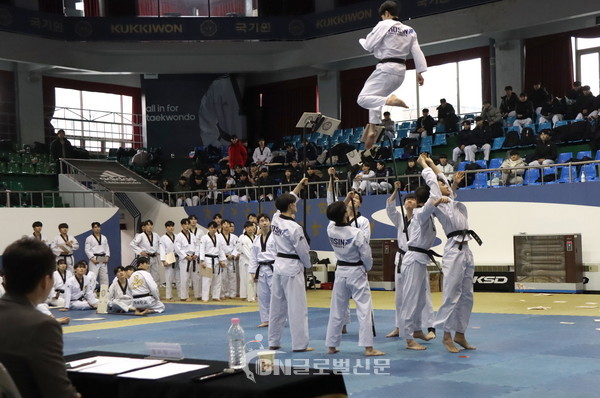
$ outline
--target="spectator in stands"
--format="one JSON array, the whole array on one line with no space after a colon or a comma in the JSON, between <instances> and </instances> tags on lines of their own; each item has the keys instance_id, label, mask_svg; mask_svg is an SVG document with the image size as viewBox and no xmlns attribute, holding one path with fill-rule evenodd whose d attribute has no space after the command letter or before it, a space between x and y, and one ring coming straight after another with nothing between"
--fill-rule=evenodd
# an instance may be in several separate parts
<instances>
[{"instance_id":1,"label":"spectator in stands","mask_svg":"<svg viewBox=\"0 0 600 398\"><path fill-rule=\"evenodd\" d=\"M516 113L515 111L517 103L519 100L517 96L513 91L512 86L505 86L505 96L502 96L501 99L500 111L504 119L516 117Z\"/></svg>"},{"instance_id":2,"label":"spectator in stands","mask_svg":"<svg viewBox=\"0 0 600 398\"><path fill-rule=\"evenodd\" d=\"M206 180L204 175L193 175L193 179L190 184L191 190L195 192L192 197L192 203L195 207L200 203L204 203L206 199L206 195L207 185Z\"/></svg>"},{"instance_id":3,"label":"spectator in stands","mask_svg":"<svg viewBox=\"0 0 600 398\"><path fill-rule=\"evenodd\" d=\"M548 92L541 85L541 81L537 81L533 84L533 88L528 94L528 99L533 103L534 111L540 116L541 108L546 101L548 96Z\"/></svg>"},{"instance_id":4,"label":"spectator in stands","mask_svg":"<svg viewBox=\"0 0 600 398\"><path fill-rule=\"evenodd\" d=\"M245 203L255 199L255 189L248 179L248 173L245 171L241 171L238 177L235 182L235 188L236 188L231 196L231 202L236 203L240 202Z\"/></svg>"},{"instance_id":5,"label":"spectator in stands","mask_svg":"<svg viewBox=\"0 0 600 398\"><path fill-rule=\"evenodd\" d=\"M251 163L249 172L248 173L248 177L249 181L253 184L255 184L257 179L260 177L260 171L258 165L255 163Z\"/></svg>"},{"instance_id":6,"label":"spectator in stands","mask_svg":"<svg viewBox=\"0 0 600 398\"><path fill-rule=\"evenodd\" d=\"M534 166L547 165L555 163L557 156L557 149L555 143L551 141L549 131L547 130L542 130L539 134L538 140L536 144L535 151L530 158L529 165Z\"/></svg>"},{"instance_id":7,"label":"spectator in stands","mask_svg":"<svg viewBox=\"0 0 600 398\"><path fill-rule=\"evenodd\" d=\"M451 182L453 178L454 167L449 163L448 164L448 159L446 154L440 154L439 157L439 163L437 166L439 170L445 174L448 181Z\"/></svg>"},{"instance_id":8,"label":"spectator in stands","mask_svg":"<svg viewBox=\"0 0 600 398\"><path fill-rule=\"evenodd\" d=\"M284 174L280 182L280 183L282 187L282 193L287 192L291 192L299 182L294 176L293 171L291 167L289 167L285 169Z\"/></svg>"},{"instance_id":9,"label":"spectator in stands","mask_svg":"<svg viewBox=\"0 0 600 398\"><path fill-rule=\"evenodd\" d=\"M306 173L308 180L309 185L306 190L308 193L310 190L310 198L323 197L325 192L325 184L312 184L317 183L323 181L323 173L319 170L309 165L306 169Z\"/></svg>"},{"instance_id":10,"label":"spectator in stands","mask_svg":"<svg viewBox=\"0 0 600 398\"><path fill-rule=\"evenodd\" d=\"M590 86L587 85L582 87L582 94L577 99L575 103L575 109L577 113L576 120L581 120L590 118L591 113L595 111L595 103L596 101L594 95L592 94Z\"/></svg>"},{"instance_id":11,"label":"spectator in stands","mask_svg":"<svg viewBox=\"0 0 600 398\"><path fill-rule=\"evenodd\" d=\"M489 127L492 138L499 137L503 136L503 121L501 112L495 107L490 104L492 103L488 100L484 100L483 103L481 114L480 116L483 118L485 124Z\"/></svg>"},{"instance_id":12,"label":"spectator in stands","mask_svg":"<svg viewBox=\"0 0 600 398\"><path fill-rule=\"evenodd\" d=\"M247 161L247 150L246 146L239 141L237 136L233 135L230 138L231 144L228 149L228 161L230 169L232 169L238 164L245 166Z\"/></svg>"},{"instance_id":13,"label":"spectator in stands","mask_svg":"<svg viewBox=\"0 0 600 398\"><path fill-rule=\"evenodd\" d=\"M406 179L407 183L406 184L406 190L410 192L415 190L420 184L419 183L420 178L421 170L416 164L416 160L414 157L408 159L407 166L403 175L407 175L411 176Z\"/></svg>"},{"instance_id":14,"label":"spectator in stands","mask_svg":"<svg viewBox=\"0 0 600 398\"><path fill-rule=\"evenodd\" d=\"M438 125L443 125L445 129L445 132L452 132L456 131L456 124L458 120L454 107L446 101L443 97L440 101L440 105L436 108L438 112Z\"/></svg>"},{"instance_id":15,"label":"spectator in stands","mask_svg":"<svg viewBox=\"0 0 600 398\"><path fill-rule=\"evenodd\" d=\"M470 138L470 145L467 145L464 150L466 160L473 162L475 159L475 154L478 152L483 152L485 162L489 161L489 156L491 148L491 136L488 130L488 127L484 125L483 119L480 115L475 118L476 127L471 131Z\"/></svg>"},{"instance_id":16,"label":"spectator in stands","mask_svg":"<svg viewBox=\"0 0 600 398\"><path fill-rule=\"evenodd\" d=\"M261 166L271 163L272 157L271 149L266 146L265 139L261 137L258 140L258 147L254 149L253 158L253 162Z\"/></svg>"},{"instance_id":17,"label":"spectator in stands","mask_svg":"<svg viewBox=\"0 0 600 398\"><path fill-rule=\"evenodd\" d=\"M274 188L272 187L275 183L273 179L269 174L268 168L264 167L260 171L260 176L257 180L255 185L258 187L258 195L259 201L272 201L274 197Z\"/></svg>"},{"instance_id":18,"label":"spectator in stands","mask_svg":"<svg viewBox=\"0 0 600 398\"><path fill-rule=\"evenodd\" d=\"M235 186L235 180L231 174L230 169L226 166L221 168L219 175L218 173L217 185L217 189L222 190L226 190L231 188ZM230 193L226 191L220 191L224 201L226 200Z\"/></svg>"},{"instance_id":19,"label":"spectator in stands","mask_svg":"<svg viewBox=\"0 0 600 398\"><path fill-rule=\"evenodd\" d=\"M392 191L392 184L388 181L390 176L395 175L391 168L387 167L383 160L378 160L376 163L376 167L374 171L376 180L371 183L371 191L378 193L388 193Z\"/></svg>"},{"instance_id":20,"label":"spectator in stands","mask_svg":"<svg viewBox=\"0 0 600 398\"><path fill-rule=\"evenodd\" d=\"M539 123L545 123L550 122L554 124L559 121L562 121L564 117L564 113L566 112L566 108L564 104L554 96L549 94L546 99L545 103L541 106Z\"/></svg>"},{"instance_id":21,"label":"spectator in stands","mask_svg":"<svg viewBox=\"0 0 600 398\"><path fill-rule=\"evenodd\" d=\"M367 193L371 186L370 183L373 181L369 181L375 178L375 172L371 168L370 163L363 163L361 171L358 172L353 179L352 189L360 193Z\"/></svg>"},{"instance_id":22,"label":"spectator in stands","mask_svg":"<svg viewBox=\"0 0 600 398\"><path fill-rule=\"evenodd\" d=\"M131 158L130 163L131 166L135 166L141 168L142 168L148 165L152 160L152 155L144 148L139 148L134 156Z\"/></svg>"},{"instance_id":23,"label":"spectator in stands","mask_svg":"<svg viewBox=\"0 0 600 398\"><path fill-rule=\"evenodd\" d=\"M516 118L512 126L517 126L521 128L525 125L533 123L533 118L535 113L533 103L529 101L526 93L522 92L519 97L519 100L515 108Z\"/></svg>"},{"instance_id":24,"label":"spectator in stands","mask_svg":"<svg viewBox=\"0 0 600 398\"><path fill-rule=\"evenodd\" d=\"M464 154L466 158L465 148L471 144L471 121L465 120L462 124L462 130L458 133L457 142L458 146L454 148L452 154L452 160L454 165L458 164L460 156Z\"/></svg>"},{"instance_id":25,"label":"spectator in stands","mask_svg":"<svg viewBox=\"0 0 600 398\"><path fill-rule=\"evenodd\" d=\"M575 81L571 89L567 94L566 96L567 100L567 105L573 105L578 98L583 94L581 81Z\"/></svg>"},{"instance_id":26,"label":"spectator in stands","mask_svg":"<svg viewBox=\"0 0 600 398\"><path fill-rule=\"evenodd\" d=\"M417 119L416 124L416 129L411 133L415 135L410 138L417 138L429 136L433 135L433 129L436 124L434 118L429 115L429 109L425 108L422 111L422 116Z\"/></svg>"},{"instance_id":27,"label":"spectator in stands","mask_svg":"<svg viewBox=\"0 0 600 398\"><path fill-rule=\"evenodd\" d=\"M232 174L235 180L237 181L239 178L241 172L245 170L244 169L241 165L236 165L234 169L233 171L232 169Z\"/></svg>"},{"instance_id":28,"label":"spectator in stands","mask_svg":"<svg viewBox=\"0 0 600 398\"><path fill-rule=\"evenodd\" d=\"M179 176L178 184L174 187L173 191L178 193L176 201L176 206L192 206L192 201L190 195L191 188L186 177L184 176Z\"/></svg>"},{"instance_id":29,"label":"spectator in stands","mask_svg":"<svg viewBox=\"0 0 600 398\"><path fill-rule=\"evenodd\" d=\"M318 156L319 152L317 147L314 143L309 141L305 139L303 143L305 145L299 149L298 154L298 159L301 163L304 158L304 153L306 153L307 164L314 164Z\"/></svg>"},{"instance_id":30,"label":"spectator in stands","mask_svg":"<svg viewBox=\"0 0 600 398\"><path fill-rule=\"evenodd\" d=\"M291 164L293 160L299 161L298 160L298 155L293 143L289 142L288 142L285 147L286 147L285 158L285 165L287 165Z\"/></svg>"},{"instance_id":31,"label":"spectator in stands","mask_svg":"<svg viewBox=\"0 0 600 398\"><path fill-rule=\"evenodd\" d=\"M523 184L523 176L525 169L518 167L526 167L527 165L525 161L520 157L518 150L514 149L510 151L510 157L504 160L500 168L502 169L501 184L506 186L511 185Z\"/></svg>"},{"instance_id":32,"label":"spectator in stands","mask_svg":"<svg viewBox=\"0 0 600 398\"><path fill-rule=\"evenodd\" d=\"M384 128L385 131L388 131L394 134L395 134L395 123L391 118L390 116L390 112L387 111L383 113L383 118L381 124Z\"/></svg>"},{"instance_id":33,"label":"spectator in stands","mask_svg":"<svg viewBox=\"0 0 600 398\"><path fill-rule=\"evenodd\" d=\"M51 142L50 147L50 154L55 161L61 158L68 158L72 157L73 151L72 145L66 137L65 130L61 129L57 133L55 139Z\"/></svg>"},{"instance_id":34,"label":"spectator in stands","mask_svg":"<svg viewBox=\"0 0 600 398\"><path fill-rule=\"evenodd\" d=\"M214 164L208 165L208 170L205 175L206 182L208 191L209 191L206 198L216 200L219 194L217 190L217 182L219 177Z\"/></svg>"}]
</instances>

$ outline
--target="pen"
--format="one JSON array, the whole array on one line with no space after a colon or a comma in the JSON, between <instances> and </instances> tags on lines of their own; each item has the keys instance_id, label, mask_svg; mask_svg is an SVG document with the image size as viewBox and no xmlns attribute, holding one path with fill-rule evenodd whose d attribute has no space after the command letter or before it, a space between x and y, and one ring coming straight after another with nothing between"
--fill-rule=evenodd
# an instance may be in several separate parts
<instances>
[{"instance_id":1,"label":"pen","mask_svg":"<svg viewBox=\"0 0 600 398\"><path fill-rule=\"evenodd\" d=\"M240 372L236 371L220 371L218 372L217 372L202 376L196 379L198 381L204 381L209 380L220 377L235 374Z\"/></svg>"},{"instance_id":2,"label":"pen","mask_svg":"<svg viewBox=\"0 0 600 398\"><path fill-rule=\"evenodd\" d=\"M75 369L90 365L95 364L96 362L96 360L90 360L92 361L82 363L78 365L74 366L73 367L70 363L68 364L67 365L67 369Z\"/></svg>"}]
</instances>

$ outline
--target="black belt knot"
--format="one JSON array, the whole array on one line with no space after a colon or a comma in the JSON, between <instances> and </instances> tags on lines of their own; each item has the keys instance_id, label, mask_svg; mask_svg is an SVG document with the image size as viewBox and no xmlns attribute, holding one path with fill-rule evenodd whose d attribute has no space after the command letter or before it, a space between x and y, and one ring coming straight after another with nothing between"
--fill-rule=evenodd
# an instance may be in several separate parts
<instances>
[{"instance_id":1,"label":"black belt knot","mask_svg":"<svg viewBox=\"0 0 600 398\"><path fill-rule=\"evenodd\" d=\"M259 262L258 264L259 266L256 271L254 277L254 279L258 279L259 277L260 268L264 266L265 266L269 267L273 272L273 268L274 260L269 260L271 261L267 261Z\"/></svg>"},{"instance_id":2,"label":"black belt knot","mask_svg":"<svg viewBox=\"0 0 600 398\"><path fill-rule=\"evenodd\" d=\"M462 240L459 245L459 250L462 250L462 246L465 241L466 236L469 235L481 246L483 242L482 241L480 237L472 230L468 230L466 229L464 230L460 230L454 231L448 234L447 235L448 240L449 239L456 236L462 236Z\"/></svg>"},{"instance_id":3,"label":"black belt knot","mask_svg":"<svg viewBox=\"0 0 600 398\"><path fill-rule=\"evenodd\" d=\"M406 64L406 61L404 59L398 58L384 58L379 61L379 63L396 63L404 65Z\"/></svg>"},{"instance_id":4,"label":"black belt knot","mask_svg":"<svg viewBox=\"0 0 600 398\"><path fill-rule=\"evenodd\" d=\"M440 273L442 273L441 269L438 263L433 256L438 257L442 257L442 255L440 255L434 251L430 249L429 250L413 246L408 246L408 251L412 251L421 253L425 254L429 257L432 262L434 262Z\"/></svg>"},{"instance_id":5,"label":"black belt knot","mask_svg":"<svg viewBox=\"0 0 600 398\"><path fill-rule=\"evenodd\" d=\"M134 300L135 299L140 298L149 297L152 295L148 293L145 294L135 295L133 295Z\"/></svg>"}]
</instances>

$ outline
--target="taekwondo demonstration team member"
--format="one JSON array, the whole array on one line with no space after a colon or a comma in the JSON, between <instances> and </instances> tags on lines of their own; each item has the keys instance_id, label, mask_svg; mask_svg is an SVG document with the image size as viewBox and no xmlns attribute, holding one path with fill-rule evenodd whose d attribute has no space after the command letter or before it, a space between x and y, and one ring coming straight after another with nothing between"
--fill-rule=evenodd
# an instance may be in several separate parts
<instances>
[{"instance_id":1,"label":"taekwondo demonstration team member","mask_svg":"<svg viewBox=\"0 0 600 398\"><path fill-rule=\"evenodd\" d=\"M369 110L369 122L360 141L365 141L365 149L370 149L375 143L378 133L383 127L376 127L382 121L382 109L384 105L392 106L407 107L404 101L392 94L396 90L402 85L406 70L406 59L410 53L414 60L416 71L416 77L420 86L425 82L421 74L427 70L426 61L417 39L417 35L413 28L403 24L398 17L398 4L394 1L386 1L379 7L379 14L382 19L367 36L365 40L360 38L359 42L364 49L372 53L379 61L375 70L366 81L357 101L358 105Z\"/></svg>"},{"instance_id":2,"label":"taekwondo demonstration team member","mask_svg":"<svg viewBox=\"0 0 600 398\"><path fill-rule=\"evenodd\" d=\"M56 260L64 259L67 265L67 269L72 272L74 272L74 260L73 253L79 249L79 244L75 237L68 235L69 226L65 222L58 225L59 234L53 240L51 244L51 248L53 252L57 257Z\"/></svg>"},{"instance_id":3,"label":"taekwondo demonstration team member","mask_svg":"<svg viewBox=\"0 0 600 398\"><path fill-rule=\"evenodd\" d=\"M437 313L434 326L444 330L443 343L449 352L455 353L460 351L454 343L460 344L463 348L473 350L477 348L468 343L465 336L473 306L473 287L474 265L473 255L467 243L473 238L481 246L481 240L475 232L469 229L467 208L464 204L455 200L456 196L455 191L465 176L463 172L458 172L454 177L453 187L450 186L445 176L436 166L432 159L427 158L428 173L432 175L426 181L431 190L431 197L436 198L440 197L449 198L449 202L441 204L434 212L441 224L447 237L443 255L443 301ZM455 334L454 339L451 334L454 330Z\"/></svg>"},{"instance_id":4,"label":"taekwondo demonstration team member","mask_svg":"<svg viewBox=\"0 0 600 398\"><path fill-rule=\"evenodd\" d=\"M222 286L221 297L222 299L235 298L237 293L237 287L236 262L235 260L238 253L236 249L238 237L235 234L231 233L231 227L233 224L228 220L223 220L222 225L222 231L220 235L223 239L224 243L223 249L226 257L226 268L223 269L221 274Z\"/></svg>"},{"instance_id":5,"label":"taekwondo demonstration team member","mask_svg":"<svg viewBox=\"0 0 600 398\"><path fill-rule=\"evenodd\" d=\"M335 275L326 340L329 354L335 354L340 344L342 331L350 298L355 301L359 328L359 340L358 345L365 348L365 355L370 356L384 355L385 353L373 348L374 330L372 313L373 309L370 288L367 276L367 272L372 268L373 262L370 245L362 231L348 224L347 203L337 201L327 207L327 216L330 221L327 228L330 243L337 259ZM352 200L355 193L351 192L347 196L346 201Z\"/></svg>"},{"instance_id":6,"label":"taekwondo demonstration team member","mask_svg":"<svg viewBox=\"0 0 600 398\"><path fill-rule=\"evenodd\" d=\"M158 286L148 271L150 264L149 259L145 257L137 257L137 270L131 275L130 280L131 291L133 299L132 305L135 309L135 315L145 315L151 313L160 313L164 311L165 306L160 300Z\"/></svg>"},{"instance_id":7,"label":"taekwondo demonstration team member","mask_svg":"<svg viewBox=\"0 0 600 398\"><path fill-rule=\"evenodd\" d=\"M199 247L201 239L205 234L204 230L198 226L197 221L197 216L193 214L192 214L188 216L188 218L190 222L189 230L196 238L196 242L198 246L197 251L195 252L199 253ZM200 294L202 290L202 283L200 283ZM179 290L179 283L177 282L178 287L177 287ZM199 261L198 259L198 263L199 265Z\"/></svg>"},{"instance_id":8,"label":"taekwondo demonstration team member","mask_svg":"<svg viewBox=\"0 0 600 398\"><path fill-rule=\"evenodd\" d=\"M142 232L136 235L130 245L130 246L134 251L137 256L142 256L148 258L150 262L150 267L149 271L157 285L160 281L159 267L160 263L159 246L160 238L158 234L153 232L153 222L150 220L146 220L141 223Z\"/></svg>"},{"instance_id":9,"label":"taekwondo demonstration team member","mask_svg":"<svg viewBox=\"0 0 600 398\"><path fill-rule=\"evenodd\" d=\"M212 290L212 299L220 302L221 282L222 269L226 268L226 257L224 251L225 242L221 234L217 233L218 223L212 220L208 225L208 233L202 237L199 247L200 247L199 258L203 274L202 277L202 302L208 302Z\"/></svg>"},{"instance_id":10,"label":"taekwondo demonstration team member","mask_svg":"<svg viewBox=\"0 0 600 398\"><path fill-rule=\"evenodd\" d=\"M178 257L179 274L180 278L178 288L178 293L181 300L190 302L193 299L189 297L189 285L190 279L194 292L194 296L197 300L201 300L201 282L200 270L198 246L195 235L189 231L190 222L188 218L183 218L180 223L182 231L175 236L175 251Z\"/></svg>"},{"instance_id":11,"label":"taekwondo demonstration team member","mask_svg":"<svg viewBox=\"0 0 600 398\"><path fill-rule=\"evenodd\" d=\"M99 222L94 222L91 224L92 230L92 234L85 239L85 253L89 260L89 270L95 274L97 281L101 285L109 285L107 266L110 256L110 250L107 238L101 234L101 226Z\"/></svg>"},{"instance_id":12,"label":"taekwondo demonstration team member","mask_svg":"<svg viewBox=\"0 0 600 398\"><path fill-rule=\"evenodd\" d=\"M133 295L124 267L119 266L115 268L116 279L112 283L108 291L108 299L107 303L110 310L114 312L127 312L132 308L133 300Z\"/></svg>"},{"instance_id":13,"label":"taekwondo demonstration team member","mask_svg":"<svg viewBox=\"0 0 600 398\"><path fill-rule=\"evenodd\" d=\"M33 231L31 236L45 244L46 246L51 247L52 242L48 240L46 236L42 233L43 224L39 221L35 221L32 225L32 227Z\"/></svg>"},{"instance_id":14,"label":"taekwondo demonstration team member","mask_svg":"<svg viewBox=\"0 0 600 398\"><path fill-rule=\"evenodd\" d=\"M80 261L75 265L74 274L71 278L67 280L65 287L64 300L65 301L64 308L61 308L60 311L68 311L69 309L80 310L96 309L98 305L98 300L94 293L94 289L95 283L86 275L87 269L86 262Z\"/></svg>"},{"instance_id":15,"label":"taekwondo demonstration team member","mask_svg":"<svg viewBox=\"0 0 600 398\"><path fill-rule=\"evenodd\" d=\"M175 283L179 295L180 288L180 280L181 278L178 265L178 261L179 257L175 245L174 222L169 220L170 221L165 222L165 234L160 239L159 249L161 262L164 268L166 285L165 292L165 296L168 301L173 301L172 284Z\"/></svg>"},{"instance_id":16,"label":"taekwondo demonstration team member","mask_svg":"<svg viewBox=\"0 0 600 398\"><path fill-rule=\"evenodd\" d=\"M271 229L271 222L270 217L266 214L261 214L257 217L261 233L255 237L252 248L249 269L250 277L257 282L257 290L259 310L261 324L257 327L265 327L269 325L270 305L272 287L273 269L276 254Z\"/></svg>"},{"instance_id":17,"label":"taekwondo demonstration team member","mask_svg":"<svg viewBox=\"0 0 600 398\"><path fill-rule=\"evenodd\" d=\"M402 205L404 206L406 213L406 218L396 209L396 198L401 188L401 181L396 181L394 185L394 190L386 202L386 213L394 225L397 229L397 240L399 249L395 257L395 329L385 337L398 337L399 333L402 304L402 277L401 268L402 260L408 249L408 233L407 226L411 222L414 210L417 206L416 197L413 193L409 193L404 196ZM422 328L428 328L428 332L423 340L428 341L436 337L433 325L434 312L431 300L429 281L427 282L427 302L422 315Z\"/></svg>"},{"instance_id":18,"label":"taekwondo demonstration team member","mask_svg":"<svg viewBox=\"0 0 600 398\"><path fill-rule=\"evenodd\" d=\"M65 307L64 295L67 281L74 275L71 272L67 270L67 266L65 260L59 259L57 262L57 269L53 273L53 288L50 293L47 303L52 306L57 307Z\"/></svg>"},{"instance_id":19,"label":"taekwondo demonstration team member","mask_svg":"<svg viewBox=\"0 0 600 398\"><path fill-rule=\"evenodd\" d=\"M309 252L310 248L303 229L294 219L297 212L297 203L300 192L308 182L308 178L304 177L291 193L285 193L278 196L274 202L278 210L273 217L271 227L276 254L273 273L269 321L268 338L270 349L274 350L279 349L282 332L287 318L292 339L292 348L293 352L310 351L314 350L309 345L308 314L305 285L304 269L311 267Z\"/></svg>"},{"instance_id":20,"label":"taekwondo demonstration team member","mask_svg":"<svg viewBox=\"0 0 600 398\"><path fill-rule=\"evenodd\" d=\"M249 274L249 268L256 227L254 222L249 221L244 222L244 232L238 239L236 250L239 254L238 266L239 280L239 297L248 301L251 302L255 301L255 287L254 276Z\"/></svg>"}]
</instances>

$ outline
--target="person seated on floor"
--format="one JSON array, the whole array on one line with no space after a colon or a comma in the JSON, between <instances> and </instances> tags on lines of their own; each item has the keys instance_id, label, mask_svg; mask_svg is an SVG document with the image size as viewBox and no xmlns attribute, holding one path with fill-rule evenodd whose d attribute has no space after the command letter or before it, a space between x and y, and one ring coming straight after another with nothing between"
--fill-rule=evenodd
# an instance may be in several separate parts
<instances>
[{"instance_id":1,"label":"person seated on floor","mask_svg":"<svg viewBox=\"0 0 600 398\"><path fill-rule=\"evenodd\" d=\"M132 307L133 300L131 291L125 269L124 267L120 266L115 268L114 272L116 276L109 289L108 294L108 307L111 311L119 313L128 312Z\"/></svg>"},{"instance_id":2,"label":"person seated on floor","mask_svg":"<svg viewBox=\"0 0 600 398\"><path fill-rule=\"evenodd\" d=\"M137 271L134 272L129 280L133 299L132 307L135 308L135 315L146 315L152 313L161 313L165 310L165 306L160 300L158 287L148 270L150 266L149 259L141 256L137 258Z\"/></svg>"},{"instance_id":3,"label":"person seated on floor","mask_svg":"<svg viewBox=\"0 0 600 398\"><path fill-rule=\"evenodd\" d=\"M53 279L54 283L53 288L50 293L47 303L48 304L55 307L64 307L65 302L64 299L64 295L67 281L74 275L69 271L67 269L67 265L65 260L61 258L57 262L57 270L53 274Z\"/></svg>"},{"instance_id":4,"label":"person seated on floor","mask_svg":"<svg viewBox=\"0 0 600 398\"><path fill-rule=\"evenodd\" d=\"M85 310L96 309L98 305L98 300L94 293L95 282L86 274L87 270L87 263L84 261L79 261L74 268L74 275L66 281L64 297L65 306L59 310L62 311L69 311L70 309L79 310Z\"/></svg>"},{"instance_id":5,"label":"person seated on floor","mask_svg":"<svg viewBox=\"0 0 600 398\"><path fill-rule=\"evenodd\" d=\"M128 265L124 267L126 276L129 279L133 273L134 271L135 273L135 267L131 265Z\"/></svg>"},{"instance_id":6,"label":"person seated on floor","mask_svg":"<svg viewBox=\"0 0 600 398\"><path fill-rule=\"evenodd\" d=\"M501 182L502 185L517 185L523 183L523 176L526 169L518 167L526 167L527 165L525 161L520 157L518 150L514 149L510 151L510 157L503 162L501 166L502 171Z\"/></svg>"}]
</instances>

